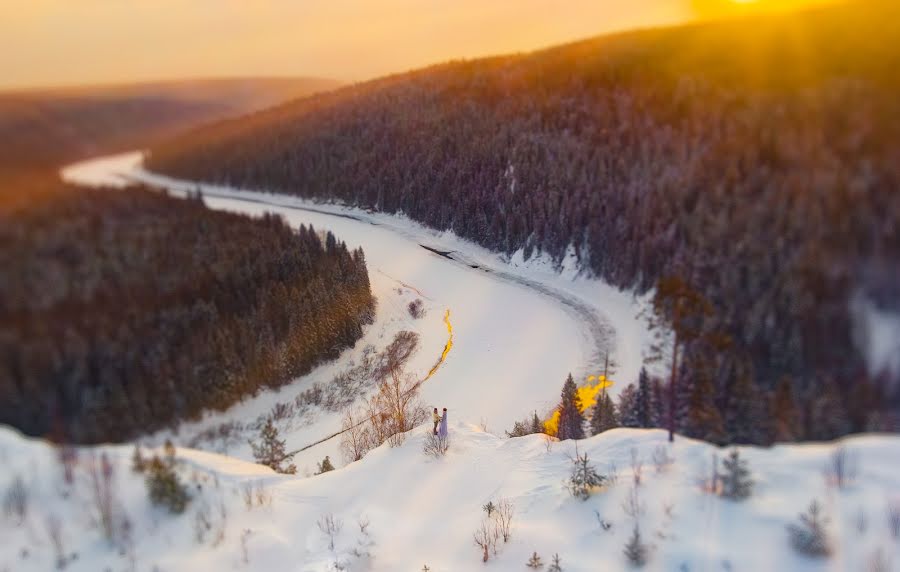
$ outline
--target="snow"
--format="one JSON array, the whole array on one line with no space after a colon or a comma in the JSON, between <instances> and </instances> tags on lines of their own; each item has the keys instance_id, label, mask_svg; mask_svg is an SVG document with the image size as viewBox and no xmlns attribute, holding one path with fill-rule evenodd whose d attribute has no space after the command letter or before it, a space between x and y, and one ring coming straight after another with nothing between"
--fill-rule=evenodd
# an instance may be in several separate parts
<instances>
[{"instance_id":1,"label":"snow","mask_svg":"<svg viewBox=\"0 0 900 572\"><path fill-rule=\"evenodd\" d=\"M856 342L866 355L869 373L875 376L885 373L888 380L897 380L900 376L900 313L878 308L873 301L861 294L857 294L851 301L851 306L854 323Z\"/></svg>"},{"instance_id":2,"label":"snow","mask_svg":"<svg viewBox=\"0 0 900 572\"><path fill-rule=\"evenodd\" d=\"M446 232L435 232L401 215L388 215L340 205L317 203L290 196L246 191L176 180L147 172L140 167L144 155L137 151L77 164L63 170L64 179L82 185L98 185L113 179L129 179L168 189L174 193L201 190L208 207L259 215L267 211L281 214L291 225L312 224L317 228L331 230L351 247L363 246L373 290L379 301L376 323L368 329L362 342L335 363L318 369L278 392L266 392L223 413L210 414L202 422L182 425L175 441L184 443L201 430L229 420L250 421L267 412L276 401L289 399L316 381L326 382L359 356L360 349L370 343L382 349L399 329L412 329L421 335L421 348L410 367L421 379L434 363L447 341L448 333L441 317L449 309L455 340L444 365L422 388L423 403L429 407L447 407L454 417L482 422L499 433L534 411L544 416L557 402L563 381L570 372L578 379L601 373L607 347L617 368L611 393L637 378L648 336L644 322L638 315L643 303L632 295L578 273L572 251L561 274L545 256L537 255L524 262L521 253L505 258ZM340 429L340 415L320 412L313 425L283 428L289 449L299 448ZM303 452L296 461L301 473L326 456L339 460L337 439ZM418 295L425 301L428 312L423 321L411 320L404 307ZM226 452L250 461L249 447L243 442ZM433 253L420 245L451 253L452 260ZM168 433L148 440L156 444Z\"/></svg>"},{"instance_id":3,"label":"snow","mask_svg":"<svg viewBox=\"0 0 900 572\"><path fill-rule=\"evenodd\" d=\"M445 458L426 457L421 448L431 422L411 431L401 446L374 449L360 461L318 476L281 476L251 462L248 447L240 442L227 450L230 456L178 447L178 471L195 496L186 513L175 517L149 505L141 476L129 472L131 445L80 449L76 484L64 486L53 450L45 443L0 427L1 494L17 474L26 480L32 503L25 523L0 520L0 570L43 571L54 567L45 521L51 512L62 520L65 551L79 554L66 570L259 570L324 571L340 560L348 570L407 571L514 570L522 570L534 550L548 563L557 552L566 571L630 570L621 552L636 522L652 547L648 570L864 570L877 549L898 568L900 557L888 526L886 507L900 505L900 437L870 434L832 443L739 448L756 481L753 497L738 504L701 491L699 480L710 473L713 456L727 454L714 446L680 437L668 446L664 430L617 429L576 443L580 453L587 453L599 472L619 478L583 502L571 496L565 487L576 445L534 435L510 440L501 436L514 420L553 406L568 371L581 378L598 371L607 347L618 366L613 391L636 378L650 336L638 314L648 303L579 272L572 251L559 267L540 253L526 261L520 251L508 259L448 234L426 229L408 219L291 197L201 185L208 206L253 214L274 210L291 222L330 229L351 247L364 246L378 308L376 320L357 347L277 392L266 392L222 412L182 426L174 441L181 444L201 430L227 420L250 421L317 381L323 383L358 360L366 344L383 347L400 328L414 329L422 336L421 348L409 367L423 378L448 340L443 315L448 309L455 341L445 363L421 388L425 405L449 408L451 446ZM99 449L115 462L119 513L129 516L134 547L113 547L103 538L92 515L83 459ZM77 165L63 171L67 179L84 185L137 179L181 192L199 187L142 171L140 152ZM812 560L791 551L785 529L816 498L824 505L836 553L828 560ZM483 517L482 504L504 498L514 505L512 536L485 565L472 537ZM340 425L337 415L320 411L308 423L284 428L289 447L297 447L329 434ZM844 446L858 471L843 489L829 483L822 473L837 446ZM336 438L297 457L302 474L327 454L338 461ZM344 524L332 550L316 522L329 513ZM404 306L419 296L426 303L427 317L412 321ZM243 493L249 486L263 491L263 506L246 507ZM633 489L639 493L640 515L630 517L623 508ZM674 460L659 472L650 458L662 449ZM635 490L632 456L643 460L641 483ZM419 243L451 254L452 260L419 247ZM598 517L613 524L609 532L601 529ZM158 434L148 440L157 444L169 434ZM366 535L356 523L369 521Z\"/></svg>"},{"instance_id":4,"label":"snow","mask_svg":"<svg viewBox=\"0 0 900 572\"><path fill-rule=\"evenodd\" d=\"M653 545L648 570L677 570L685 563L689 570L859 570L878 548L897 564L896 543L890 536L886 508L900 489L900 437L874 435L850 438L841 442L859 467L856 479L842 489L828 485L822 473L836 444L782 445L768 449L741 448L756 481L753 497L738 503L702 492L696 480L709 473L712 456L725 453L709 444L681 438L669 447L664 430L618 429L578 442L578 453L586 453L602 474L617 466L618 482L596 491L586 502L572 497L565 487L576 445L573 441L551 443L549 450L541 436L504 439L465 422L450 422L450 452L436 460L422 453L422 442L430 427L426 424L410 432L401 447L383 446L346 468L310 478L276 476L264 467L213 454L178 448L178 472L190 486L194 498L185 513L176 517L149 505L141 475L130 472L129 446L102 446L114 464L119 515L128 515L135 540L133 551L111 548L93 521L82 449L74 486L65 487L52 449L41 441L26 439L9 429L0 429L0 453L5 469L2 487L16 474L25 478L32 503L24 524L1 521L0 569L24 571L52 570L52 555L44 522L51 512L61 519L66 552L79 555L67 568L73 572L128 569L132 554L139 570L271 570L326 571L337 558L354 570L421 570L426 563L433 572L478 569L484 565L471 537L483 518L482 504L504 498L514 505L512 537L483 568L495 570L521 570L534 550L547 562L557 552L567 572L628 569L621 551L636 521L622 508L633 486L632 449L643 460L638 519L644 540ZM815 499L819 499L831 521L827 529L836 547L829 561L810 560L791 551L784 528ZM344 523L332 552L316 522L328 513ZM262 487L271 502L248 509L242 497L246 484ZM650 459L658 447L665 447L674 462L659 473ZM196 536L200 515L207 514L211 525L201 541ZM370 542L369 557L357 558L352 550ZM358 519L368 520L368 538L359 532ZM613 525L610 531L601 530L596 514ZM241 537L246 535L247 563L243 559Z\"/></svg>"}]
</instances>

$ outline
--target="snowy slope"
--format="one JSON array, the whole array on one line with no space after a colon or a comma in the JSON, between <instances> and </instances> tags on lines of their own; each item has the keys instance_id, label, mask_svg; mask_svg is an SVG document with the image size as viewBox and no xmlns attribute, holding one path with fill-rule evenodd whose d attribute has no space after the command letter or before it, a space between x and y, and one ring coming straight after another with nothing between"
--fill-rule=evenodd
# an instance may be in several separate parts
<instances>
[{"instance_id":1,"label":"snowy slope","mask_svg":"<svg viewBox=\"0 0 900 572\"><path fill-rule=\"evenodd\" d=\"M385 215L331 204L316 204L296 197L244 191L174 180L141 170L141 153L130 153L76 164L62 171L65 179L82 185L117 185L134 179L179 192L201 189L209 207L253 214L277 212L293 225L308 224L331 230L351 247L364 247L373 290L379 301L377 323L368 330L362 343L335 364L321 368L276 393L267 392L222 414L210 415L200 423L183 426L174 441L187 444L197 432L225 421L255 419L279 400L288 399L316 381L325 382L354 359L368 342L382 348L399 328L413 329L422 336L422 346L411 367L421 380L447 343L448 331L441 317L448 309L454 335L453 346L440 370L421 389L425 405L449 408L452 413L486 425L499 433L536 409L542 415L556 404L561 386L568 372L583 380L599 371L607 349L618 367L612 392L636 378L646 337L644 322L637 316L641 305L633 296L586 277L578 277L571 264L562 274L538 256L524 263L520 254L508 260L447 233L437 233L400 216ZM340 416L322 412L312 425L282 427L290 448L301 447L339 429ZM327 454L338 460L336 439L301 454L298 468L311 468ZM410 321L404 305L417 296L425 301L429 312L423 321ZM243 459L252 459L244 440L226 451ZM450 253L447 259L420 245Z\"/></svg>"},{"instance_id":2,"label":"snowy slope","mask_svg":"<svg viewBox=\"0 0 900 572\"><path fill-rule=\"evenodd\" d=\"M891 539L885 507L900 500L900 438L872 435L843 441L859 469L855 480L843 489L827 485L822 473L834 446L823 444L781 446L770 449L741 448L756 479L755 495L741 503L702 493L696 479L709 473L712 455L723 451L703 443L681 438L669 449L664 431L619 429L579 442L579 452L586 452L603 474L616 465L619 480L582 501L572 497L564 486L575 450L575 442L552 443L549 450L540 436L503 439L466 423L451 423L451 447L446 457L435 460L422 453L423 427L413 430L400 448L382 447L344 469L307 479L272 475L268 469L213 454L179 449L178 471L191 485L194 497L185 514L173 516L149 505L140 476L129 471L129 447L103 447L113 460L118 514L129 519L135 544L120 551L105 541L93 520L86 470L87 449L81 451L74 486L64 486L53 452L43 442L28 440L9 430L0 430L0 459L4 464L3 488L15 474L24 477L31 500L25 523L18 524L7 518L1 523L0 570L43 571L54 568L46 523L51 512L61 519L66 554L78 554L66 570L212 570L323 571L339 560L351 570L417 571L427 564L432 571L521 570L533 550L547 561L557 552L566 571L627 570L622 550L636 520L652 548L647 570L772 570L863 570L877 549L898 565L897 540ZM835 553L830 560L812 560L792 552L784 529L815 497L825 506ZM505 497L515 506L510 539L485 566L471 536L483 519L482 504ZM624 501L633 488L632 449L644 463L638 495L643 512L635 519L624 512ZM332 550L316 522L328 513L344 523ZM248 483L261 485L269 502L247 509L241 492ZM659 473L650 460L658 447L664 447L674 463ZM361 534L357 520L368 520L368 535ZM612 524L610 531L601 530L597 515ZM355 557L353 549L369 552L369 557Z\"/></svg>"}]
</instances>

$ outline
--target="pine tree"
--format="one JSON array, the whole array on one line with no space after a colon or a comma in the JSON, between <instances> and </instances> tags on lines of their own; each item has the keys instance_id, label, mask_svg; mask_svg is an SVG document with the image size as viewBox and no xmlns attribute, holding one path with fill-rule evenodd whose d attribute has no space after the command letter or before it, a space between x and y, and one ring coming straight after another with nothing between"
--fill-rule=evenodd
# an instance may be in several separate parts
<instances>
[{"instance_id":1,"label":"pine tree","mask_svg":"<svg viewBox=\"0 0 900 572\"><path fill-rule=\"evenodd\" d=\"M648 555L648 547L642 541L640 531L637 525L635 525L632 536L625 546L624 553L629 563L636 567L642 567L647 563Z\"/></svg>"},{"instance_id":2,"label":"pine tree","mask_svg":"<svg viewBox=\"0 0 900 572\"><path fill-rule=\"evenodd\" d=\"M684 431L687 436L707 441L713 443L722 443L725 437L722 417L714 400L715 391L711 380L708 375L698 371L699 375L694 378L687 404L687 410Z\"/></svg>"},{"instance_id":3,"label":"pine tree","mask_svg":"<svg viewBox=\"0 0 900 572\"><path fill-rule=\"evenodd\" d=\"M637 391L633 383L625 387L620 394L618 406L619 421L622 427L638 427L640 426L636 413Z\"/></svg>"},{"instance_id":4,"label":"pine tree","mask_svg":"<svg viewBox=\"0 0 900 572\"><path fill-rule=\"evenodd\" d=\"M179 514L184 511L190 499L186 489L180 482L176 473L170 463L162 461L155 456L146 466L147 473L145 482L151 502L155 505L164 506L173 514Z\"/></svg>"},{"instance_id":5,"label":"pine tree","mask_svg":"<svg viewBox=\"0 0 900 572\"><path fill-rule=\"evenodd\" d=\"M531 425L531 434L544 433L544 427L542 422L535 411L533 414Z\"/></svg>"},{"instance_id":6,"label":"pine tree","mask_svg":"<svg viewBox=\"0 0 900 572\"><path fill-rule=\"evenodd\" d=\"M748 364L738 367L737 378L735 384L730 393L726 409L726 422L727 442L734 444L761 444L767 441L766 421L763 417L761 409L762 403L762 397L751 376Z\"/></svg>"},{"instance_id":7,"label":"pine tree","mask_svg":"<svg viewBox=\"0 0 900 572\"><path fill-rule=\"evenodd\" d=\"M813 397L810 419L810 427L811 433L808 437L814 440L831 440L849 433L850 424L841 394L834 380L827 380L823 385L817 395Z\"/></svg>"},{"instance_id":8,"label":"pine tree","mask_svg":"<svg viewBox=\"0 0 900 572\"><path fill-rule=\"evenodd\" d=\"M822 515L820 505L814 500L811 504L807 513L799 515L800 523L788 525L787 529L792 546L799 552L806 555L816 557L827 557L831 552L830 542L825 529L828 519Z\"/></svg>"},{"instance_id":9,"label":"pine tree","mask_svg":"<svg viewBox=\"0 0 900 572\"><path fill-rule=\"evenodd\" d=\"M645 368L641 368L639 376L635 406L635 417L639 427L651 427L651 392L649 376Z\"/></svg>"},{"instance_id":10,"label":"pine tree","mask_svg":"<svg viewBox=\"0 0 900 572\"><path fill-rule=\"evenodd\" d=\"M146 462L143 457L139 445L135 445L134 451L132 457L132 471L136 473L141 473L145 470L146 466Z\"/></svg>"},{"instance_id":11,"label":"pine tree","mask_svg":"<svg viewBox=\"0 0 900 572\"><path fill-rule=\"evenodd\" d=\"M329 456L326 456L322 462L318 464L318 470L317 474L320 474L334 470L334 467L331 462Z\"/></svg>"},{"instance_id":12,"label":"pine tree","mask_svg":"<svg viewBox=\"0 0 900 572\"><path fill-rule=\"evenodd\" d=\"M532 555L526 564L527 567L534 569L539 569L543 568L543 563L540 556L534 551Z\"/></svg>"},{"instance_id":13,"label":"pine tree","mask_svg":"<svg viewBox=\"0 0 900 572\"><path fill-rule=\"evenodd\" d=\"M278 432L271 419L268 419L260 434L260 444L252 441L250 443L254 457L258 463L268 466L278 473L291 474L296 474L296 466L292 463L285 466L282 465L289 462L296 453L285 454L285 441L278 439Z\"/></svg>"},{"instance_id":14,"label":"pine tree","mask_svg":"<svg viewBox=\"0 0 900 572\"><path fill-rule=\"evenodd\" d=\"M585 438L583 426L584 419L580 410L581 404L577 392L577 387L571 374L569 374L563 386L561 397L558 432L557 436L560 440L575 439L581 439Z\"/></svg>"},{"instance_id":15,"label":"pine tree","mask_svg":"<svg viewBox=\"0 0 900 572\"><path fill-rule=\"evenodd\" d=\"M800 436L799 411L795 403L791 381L789 377L785 376L780 379L776 387L774 396L771 401L771 417L773 425L773 440L777 442L789 442L797 440Z\"/></svg>"},{"instance_id":16,"label":"pine tree","mask_svg":"<svg viewBox=\"0 0 900 572\"><path fill-rule=\"evenodd\" d=\"M753 481L746 460L740 459L739 452L735 449L730 453L729 457L723 460L723 465L726 471L721 476L722 489L721 490L721 496L734 500L742 500L751 496L753 487Z\"/></svg>"},{"instance_id":17,"label":"pine tree","mask_svg":"<svg viewBox=\"0 0 900 572\"><path fill-rule=\"evenodd\" d=\"M591 421L591 426L592 434L596 435L619 426L618 417L615 406L608 393L604 390L593 409Z\"/></svg>"},{"instance_id":18,"label":"pine tree","mask_svg":"<svg viewBox=\"0 0 900 572\"><path fill-rule=\"evenodd\" d=\"M653 378L651 389L651 426L656 427L664 427L668 417L666 390L664 383L660 378Z\"/></svg>"},{"instance_id":19,"label":"pine tree","mask_svg":"<svg viewBox=\"0 0 900 572\"><path fill-rule=\"evenodd\" d=\"M561 566L561 560L558 554L554 554L551 565L548 569L548 572L562 572L563 570Z\"/></svg>"},{"instance_id":20,"label":"pine tree","mask_svg":"<svg viewBox=\"0 0 900 572\"><path fill-rule=\"evenodd\" d=\"M572 472L569 479L568 487L572 495L583 500L587 500L594 488L601 486L606 482L606 477L599 474L590 462L587 454L579 455L576 446L576 457L572 461L573 465Z\"/></svg>"}]
</instances>

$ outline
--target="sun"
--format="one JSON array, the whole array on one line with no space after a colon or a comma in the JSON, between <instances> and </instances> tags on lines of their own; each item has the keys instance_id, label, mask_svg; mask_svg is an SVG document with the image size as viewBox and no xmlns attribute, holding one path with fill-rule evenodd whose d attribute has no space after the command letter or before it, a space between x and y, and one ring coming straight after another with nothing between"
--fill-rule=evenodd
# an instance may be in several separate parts
<instances>
[{"instance_id":1,"label":"sun","mask_svg":"<svg viewBox=\"0 0 900 572\"><path fill-rule=\"evenodd\" d=\"M789 11L831 2L835 0L691 0L692 9L698 17L703 18L761 12L776 11Z\"/></svg>"}]
</instances>

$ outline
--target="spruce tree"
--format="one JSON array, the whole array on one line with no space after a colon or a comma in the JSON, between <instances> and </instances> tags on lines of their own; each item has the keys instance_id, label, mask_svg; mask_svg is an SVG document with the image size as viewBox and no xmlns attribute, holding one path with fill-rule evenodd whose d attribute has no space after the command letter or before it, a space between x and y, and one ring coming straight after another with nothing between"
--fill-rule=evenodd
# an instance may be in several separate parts
<instances>
[{"instance_id":1,"label":"spruce tree","mask_svg":"<svg viewBox=\"0 0 900 572\"><path fill-rule=\"evenodd\" d=\"M293 457L295 453L285 453L285 441L278 439L278 432L271 419L268 419L265 426L261 430L259 443L252 441L250 443L254 457L258 463L268 466L278 473L291 474L296 474L296 466L291 463L286 465Z\"/></svg>"},{"instance_id":2,"label":"spruce tree","mask_svg":"<svg viewBox=\"0 0 900 572\"><path fill-rule=\"evenodd\" d=\"M535 411L533 414L531 425L531 434L544 433L544 427L542 422Z\"/></svg>"},{"instance_id":3,"label":"spruce tree","mask_svg":"<svg viewBox=\"0 0 900 572\"><path fill-rule=\"evenodd\" d=\"M642 368L639 375L635 408L635 417L639 427L651 427L651 389L649 376L645 368Z\"/></svg>"},{"instance_id":4,"label":"spruce tree","mask_svg":"<svg viewBox=\"0 0 900 572\"><path fill-rule=\"evenodd\" d=\"M550 567L548 568L548 572L563 572L563 568L561 566L561 560L558 554L554 554Z\"/></svg>"},{"instance_id":5,"label":"spruce tree","mask_svg":"<svg viewBox=\"0 0 900 572\"><path fill-rule=\"evenodd\" d=\"M664 382L659 378L653 378L651 388L651 427L664 427L668 418L667 397Z\"/></svg>"},{"instance_id":6,"label":"spruce tree","mask_svg":"<svg viewBox=\"0 0 900 572\"><path fill-rule=\"evenodd\" d=\"M762 397L750 374L749 366L738 367L737 378L728 398L726 409L726 422L727 442L734 444L761 444L767 441L766 421L763 417L761 409L762 403Z\"/></svg>"},{"instance_id":7,"label":"spruce tree","mask_svg":"<svg viewBox=\"0 0 900 572\"><path fill-rule=\"evenodd\" d=\"M700 371L693 381L687 403L687 411L684 423L684 431L687 436L718 444L723 443L725 438L722 416L714 401L715 389L709 376Z\"/></svg>"},{"instance_id":8,"label":"spruce tree","mask_svg":"<svg viewBox=\"0 0 900 572\"><path fill-rule=\"evenodd\" d=\"M817 393L813 398L810 422L811 435L807 436L815 440L831 440L849 433L850 429L850 424L845 405L835 380L829 380L824 382Z\"/></svg>"},{"instance_id":9,"label":"spruce tree","mask_svg":"<svg viewBox=\"0 0 900 572\"><path fill-rule=\"evenodd\" d=\"M637 525L635 525L632 536L625 546L624 553L629 563L636 567L642 567L647 563L648 553L648 547L642 542L640 531Z\"/></svg>"},{"instance_id":10,"label":"spruce tree","mask_svg":"<svg viewBox=\"0 0 900 572\"><path fill-rule=\"evenodd\" d=\"M641 427L636 415L637 391L633 383L625 387L620 394L618 406L619 422L622 427Z\"/></svg>"},{"instance_id":11,"label":"spruce tree","mask_svg":"<svg viewBox=\"0 0 900 572\"><path fill-rule=\"evenodd\" d=\"M590 462L587 454L579 455L576 448L576 458L572 460L573 465L568 484L571 495L586 501L590 496L594 488L602 486L606 481L606 477L599 474Z\"/></svg>"},{"instance_id":12,"label":"spruce tree","mask_svg":"<svg viewBox=\"0 0 900 572\"><path fill-rule=\"evenodd\" d=\"M814 557L827 557L832 551L831 544L825 528L829 520L822 513L821 507L815 499L810 505L807 513L799 515L800 524L789 524L787 528L790 541L795 550L803 554Z\"/></svg>"},{"instance_id":13,"label":"spruce tree","mask_svg":"<svg viewBox=\"0 0 900 572\"><path fill-rule=\"evenodd\" d=\"M721 496L734 500L742 500L747 498L752 495L753 483L750 471L747 466L747 460L740 459L739 452L735 449L729 454L728 458L723 460L723 465L726 471L721 476L722 489L721 490Z\"/></svg>"},{"instance_id":14,"label":"spruce tree","mask_svg":"<svg viewBox=\"0 0 900 572\"><path fill-rule=\"evenodd\" d=\"M543 568L543 563L541 557L534 551L532 555L526 564L527 567L533 569L539 569Z\"/></svg>"},{"instance_id":15,"label":"spruce tree","mask_svg":"<svg viewBox=\"0 0 900 572\"><path fill-rule=\"evenodd\" d=\"M790 377L784 376L778 381L772 401L770 416L773 424L773 440L777 442L789 442L797 440L801 437L799 421L799 411L795 403L791 381Z\"/></svg>"},{"instance_id":16,"label":"spruce tree","mask_svg":"<svg viewBox=\"0 0 900 572\"><path fill-rule=\"evenodd\" d=\"M593 409L591 421L591 426L592 434L596 435L619 426L618 417L615 406L608 393L604 390Z\"/></svg>"},{"instance_id":17,"label":"spruce tree","mask_svg":"<svg viewBox=\"0 0 900 572\"><path fill-rule=\"evenodd\" d=\"M326 456L322 462L318 464L318 474L320 474L334 470L334 467L331 462L329 456Z\"/></svg>"},{"instance_id":18,"label":"spruce tree","mask_svg":"<svg viewBox=\"0 0 900 572\"><path fill-rule=\"evenodd\" d=\"M151 502L155 505L163 506L174 514L180 514L184 511L190 499L186 489L180 481L171 464L163 461L156 456L146 465L147 471L145 482Z\"/></svg>"},{"instance_id":19,"label":"spruce tree","mask_svg":"<svg viewBox=\"0 0 900 572\"><path fill-rule=\"evenodd\" d=\"M561 397L558 431L557 435L560 440L573 439L581 439L585 438L583 426L584 419L580 410L581 404L577 392L577 387L571 374L569 374L563 386Z\"/></svg>"}]
</instances>

